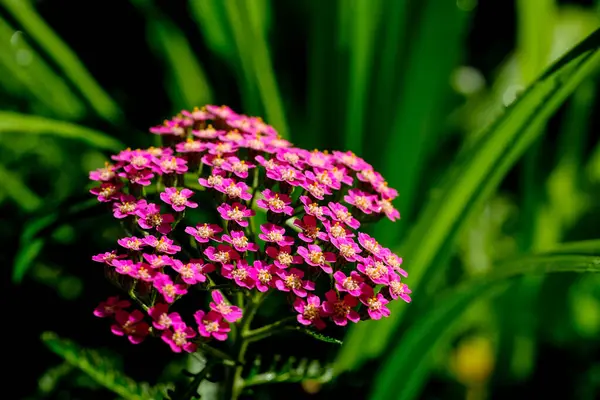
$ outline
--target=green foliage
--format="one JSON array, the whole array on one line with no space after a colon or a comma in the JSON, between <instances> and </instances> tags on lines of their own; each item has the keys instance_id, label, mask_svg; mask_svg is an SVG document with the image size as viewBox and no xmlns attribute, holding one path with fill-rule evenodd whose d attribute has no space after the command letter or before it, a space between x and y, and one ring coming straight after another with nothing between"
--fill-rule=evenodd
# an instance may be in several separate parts
<instances>
[{"instance_id":1,"label":"green foliage","mask_svg":"<svg viewBox=\"0 0 600 400\"><path fill-rule=\"evenodd\" d=\"M153 400L161 398L163 388L152 387L146 383L139 383L126 376L114 367L114 363L99 352L94 350L82 348L73 342L68 340L59 338L55 333L49 332L45 332L42 336L42 340L49 349L66 360L70 364L84 372L102 386L127 400Z\"/></svg>"},{"instance_id":2,"label":"green foliage","mask_svg":"<svg viewBox=\"0 0 600 400\"><path fill-rule=\"evenodd\" d=\"M333 369L331 365L324 365L317 360L312 360L305 358L297 359L291 356L281 363L281 356L276 356L271 364L265 369L263 367L261 358L256 358L252 364L252 367L249 373L245 378L244 388L249 388L265 384L283 383L300 382L309 380L321 383L325 383L331 380L333 376Z\"/></svg>"}]
</instances>

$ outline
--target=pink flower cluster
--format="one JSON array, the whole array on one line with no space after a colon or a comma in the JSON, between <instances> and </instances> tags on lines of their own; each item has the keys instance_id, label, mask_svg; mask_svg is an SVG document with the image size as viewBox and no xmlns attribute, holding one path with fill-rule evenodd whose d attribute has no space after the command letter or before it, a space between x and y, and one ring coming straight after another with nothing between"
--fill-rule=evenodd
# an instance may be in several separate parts
<instances>
[{"instance_id":1,"label":"pink flower cluster","mask_svg":"<svg viewBox=\"0 0 600 400\"><path fill-rule=\"evenodd\" d=\"M402 259L359 228L365 224L386 217L393 221L400 217L391 203L398 194L371 165L351 152L334 152L309 151L294 147L261 119L237 114L229 107L208 106L184 112L149 131L162 137L164 147L126 150L112 157L114 162L90 173L90 179L99 183L91 191L100 201L108 204L114 216L122 222L128 234L116 241L120 249L94 256L93 260L104 264L109 277L129 292L144 311L126 311L131 302L112 297L99 305L95 315L114 318L113 333L127 336L132 343L138 343L149 333L160 336L175 352L196 350L198 341L207 339L226 340L231 324L241 319L243 304L233 305L222 295L240 290L248 298L270 291L285 292L300 324L322 329L328 321L340 326L366 319L379 319L389 315L388 303L395 298L410 302L410 290L401 280L408 275L401 267ZM195 286L211 293L210 309L196 311L192 321L170 309L180 297L203 293L190 290ZM201 193L214 201L215 220L188 224L185 210L208 206L208 201L199 199Z\"/></svg>"}]
</instances>

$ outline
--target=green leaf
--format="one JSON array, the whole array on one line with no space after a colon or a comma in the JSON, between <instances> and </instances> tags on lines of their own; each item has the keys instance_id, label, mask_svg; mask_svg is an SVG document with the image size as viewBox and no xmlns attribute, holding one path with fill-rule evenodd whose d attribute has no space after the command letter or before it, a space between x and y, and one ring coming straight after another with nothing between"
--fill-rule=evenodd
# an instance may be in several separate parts
<instances>
[{"instance_id":1,"label":"green leaf","mask_svg":"<svg viewBox=\"0 0 600 400\"><path fill-rule=\"evenodd\" d=\"M34 39L40 45L63 72L67 78L71 81L89 103L96 113L108 121L115 122L119 120L121 116L120 110L118 106L94 79L76 55L45 22L28 1L24 0L2 0L0 3L23 28L26 34Z\"/></svg>"},{"instance_id":2,"label":"green leaf","mask_svg":"<svg viewBox=\"0 0 600 400\"><path fill-rule=\"evenodd\" d=\"M475 299L493 292L513 278L527 275L563 272L587 272L596 273L600 272L600 240L572 243L562 246L551 252L525 256L504 262L496 266L493 272L486 277L465 282L439 296L434 305L414 323L398 341L397 345L385 360L373 384L372 400L390 399L409 400L417 397L426 379L430 363L430 354L444 336L445 333ZM398 377L402 377L402 384L398 385Z\"/></svg>"},{"instance_id":3,"label":"green leaf","mask_svg":"<svg viewBox=\"0 0 600 400\"><path fill-rule=\"evenodd\" d=\"M151 387L147 382L139 383L128 377L114 367L114 363L97 351L83 348L69 340L59 338L54 332L44 332L41 338L45 345L52 351L63 358L72 365L85 373L102 386L115 393L127 400L154 400L162 398L162 388Z\"/></svg>"},{"instance_id":4,"label":"green leaf","mask_svg":"<svg viewBox=\"0 0 600 400\"><path fill-rule=\"evenodd\" d=\"M331 380L333 376L333 368L329 365L324 365L317 360L311 360L304 358L297 360L293 357L288 358L280 367L277 367L280 356L276 355L273 365L264 372L259 372L261 366L261 362L260 358L255 359L253 363L253 368L249 376L245 378L244 384L244 388L267 384L278 383L286 383L301 382L307 380L313 380L321 383L325 383Z\"/></svg>"},{"instance_id":5,"label":"green leaf","mask_svg":"<svg viewBox=\"0 0 600 400\"><path fill-rule=\"evenodd\" d=\"M54 136L62 138L78 140L98 149L114 151L119 151L126 147L116 139L106 134L83 126L61 121L54 120L36 116L17 113L0 111L0 134L25 134L48 135Z\"/></svg>"},{"instance_id":6,"label":"green leaf","mask_svg":"<svg viewBox=\"0 0 600 400\"><path fill-rule=\"evenodd\" d=\"M433 191L433 196L426 204L412 232L400 250L408 265L409 277L407 281L413 290L415 301L419 301L419 289L421 281L438 273L443 268L454 244L456 236L470 216L495 190L505 175L540 133L540 128L581 82L597 72L600 58L597 51L600 44L600 30L598 30L560 59L544 74L515 102L505 112L480 138L470 151L463 152L449 170L442 187ZM351 328L336 365L339 371L354 369L366 359L380 356L389 345L392 337L400 323L405 306L397 302L390 305L391 316L383 320L359 324Z\"/></svg>"},{"instance_id":7,"label":"green leaf","mask_svg":"<svg viewBox=\"0 0 600 400\"><path fill-rule=\"evenodd\" d=\"M2 182L2 189L14 202L17 206L27 212L31 212L39 208L42 203L42 199L34 192L29 188L27 184L23 182L17 174L13 173L0 164L0 182Z\"/></svg>"}]
</instances>

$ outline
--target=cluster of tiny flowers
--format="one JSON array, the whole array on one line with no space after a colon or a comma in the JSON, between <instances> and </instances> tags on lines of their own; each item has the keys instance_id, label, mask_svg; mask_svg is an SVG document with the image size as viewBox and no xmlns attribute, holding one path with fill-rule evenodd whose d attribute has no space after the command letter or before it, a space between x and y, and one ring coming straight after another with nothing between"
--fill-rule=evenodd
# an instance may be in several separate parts
<instances>
[{"instance_id":1,"label":"cluster of tiny flowers","mask_svg":"<svg viewBox=\"0 0 600 400\"><path fill-rule=\"evenodd\" d=\"M227 106L209 106L184 112L149 131L162 137L163 146L122 151L101 169L90 172L90 179L99 183L91 191L123 224L128 235L117 240L118 249L94 256L93 260L104 264L107 275L129 293L135 303L112 296L98 306L94 315L113 318L113 334L129 337L131 343L139 343L150 333L161 338L176 352L194 352L202 339L226 340L231 324L243 318L243 310L226 299L227 294L237 290L249 295L271 291L285 292L299 324L323 329L328 322L341 326L367 319L378 319L389 316L388 302L398 298L410 303L410 290L401 280L408 275L401 267L402 259L360 229L362 225L386 217L393 221L401 217L391 202L398 194L371 165L351 152L304 150L279 137L275 129L258 118L237 114ZM198 191L211 195L219 221L186 224L185 211L199 206ZM171 309L182 296L208 292L213 300L206 310L198 310L188 319ZM187 235L191 244L176 241Z\"/></svg>"}]
</instances>

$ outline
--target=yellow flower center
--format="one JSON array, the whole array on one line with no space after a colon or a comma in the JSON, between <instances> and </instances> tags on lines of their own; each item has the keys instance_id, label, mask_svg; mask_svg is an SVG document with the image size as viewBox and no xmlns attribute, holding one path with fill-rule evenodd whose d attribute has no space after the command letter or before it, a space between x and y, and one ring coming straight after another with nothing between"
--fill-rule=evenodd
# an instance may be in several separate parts
<instances>
[{"instance_id":1,"label":"yellow flower center","mask_svg":"<svg viewBox=\"0 0 600 400\"><path fill-rule=\"evenodd\" d=\"M316 319L320 316L319 309L319 308L311 304L307 304L304 308L303 315L304 318L308 320L312 321Z\"/></svg>"},{"instance_id":2,"label":"yellow flower center","mask_svg":"<svg viewBox=\"0 0 600 400\"><path fill-rule=\"evenodd\" d=\"M353 291L359 288L359 283L356 281L351 277L346 277L348 278L345 278L342 284L342 287L347 290L349 291Z\"/></svg>"},{"instance_id":3,"label":"yellow flower center","mask_svg":"<svg viewBox=\"0 0 600 400\"><path fill-rule=\"evenodd\" d=\"M208 184L211 186L217 186L221 185L223 178L222 176L218 175L210 175L207 180Z\"/></svg>"},{"instance_id":4,"label":"yellow flower center","mask_svg":"<svg viewBox=\"0 0 600 400\"><path fill-rule=\"evenodd\" d=\"M212 162L215 167L220 167L225 163L225 159L221 158L221 156L219 155L213 159Z\"/></svg>"},{"instance_id":5,"label":"yellow flower center","mask_svg":"<svg viewBox=\"0 0 600 400\"><path fill-rule=\"evenodd\" d=\"M302 287L302 282L300 278L296 275L294 274L289 274L284 280L285 286L291 289L298 289Z\"/></svg>"},{"instance_id":6,"label":"yellow flower center","mask_svg":"<svg viewBox=\"0 0 600 400\"><path fill-rule=\"evenodd\" d=\"M138 275L143 279L150 279L151 276L148 269L142 266L138 269Z\"/></svg>"},{"instance_id":7,"label":"yellow flower center","mask_svg":"<svg viewBox=\"0 0 600 400\"><path fill-rule=\"evenodd\" d=\"M325 262L325 258L324 254L320 251L311 251L309 254L309 258L312 263L317 264L324 264Z\"/></svg>"},{"instance_id":8,"label":"yellow flower center","mask_svg":"<svg viewBox=\"0 0 600 400\"><path fill-rule=\"evenodd\" d=\"M203 321L206 331L210 333L215 332L216 332L219 330L219 326L218 322L214 321Z\"/></svg>"},{"instance_id":9,"label":"yellow flower center","mask_svg":"<svg viewBox=\"0 0 600 400\"><path fill-rule=\"evenodd\" d=\"M119 205L119 208L120 212L126 214L134 211L136 207L136 204L132 202L123 202L123 203Z\"/></svg>"},{"instance_id":10,"label":"yellow flower center","mask_svg":"<svg viewBox=\"0 0 600 400\"><path fill-rule=\"evenodd\" d=\"M171 326L172 322L171 318L165 313L162 313L158 319L158 323L163 326L167 327L167 328Z\"/></svg>"},{"instance_id":11,"label":"yellow flower center","mask_svg":"<svg viewBox=\"0 0 600 400\"><path fill-rule=\"evenodd\" d=\"M180 273L182 277L187 278L193 278L195 274L190 264L184 264L180 269L179 273Z\"/></svg>"},{"instance_id":12,"label":"yellow flower center","mask_svg":"<svg viewBox=\"0 0 600 400\"><path fill-rule=\"evenodd\" d=\"M274 242L278 242L282 240L283 240L283 236L280 232L276 231L271 231L266 235L269 240Z\"/></svg>"},{"instance_id":13,"label":"yellow flower center","mask_svg":"<svg viewBox=\"0 0 600 400\"><path fill-rule=\"evenodd\" d=\"M231 273L234 277L235 278L242 280L246 279L248 276L249 275L247 270L243 268L238 268L234 270Z\"/></svg>"},{"instance_id":14,"label":"yellow flower center","mask_svg":"<svg viewBox=\"0 0 600 400\"><path fill-rule=\"evenodd\" d=\"M296 178L296 174L295 170L291 169L286 169L282 174L282 179L286 181L292 181Z\"/></svg>"},{"instance_id":15,"label":"yellow flower center","mask_svg":"<svg viewBox=\"0 0 600 400\"><path fill-rule=\"evenodd\" d=\"M110 185L105 187L98 193L101 195L101 196L107 198L113 195L117 190L115 186L114 185Z\"/></svg>"},{"instance_id":16,"label":"yellow flower center","mask_svg":"<svg viewBox=\"0 0 600 400\"><path fill-rule=\"evenodd\" d=\"M133 156L130 163L136 166L140 167L145 165L148 163L148 159L140 155Z\"/></svg>"},{"instance_id":17,"label":"yellow flower center","mask_svg":"<svg viewBox=\"0 0 600 400\"><path fill-rule=\"evenodd\" d=\"M183 206L187 203L187 199L185 196L181 195L180 191L176 191L175 193L170 196L170 199L173 204L174 205L179 206Z\"/></svg>"},{"instance_id":18,"label":"yellow flower center","mask_svg":"<svg viewBox=\"0 0 600 400\"><path fill-rule=\"evenodd\" d=\"M238 207L235 207L235 208L228 211L227 213L228 217L234 220L238 221L244 218L244 215L242 211L240 211Z\"/></svg>"},{"instance_id":19,"label":"yellow flower center","mask_svg":"<svg viewBox=\"0 0 600 400\"><path fill-rule=\"evenodd\" d=\"M355 196L354 201L355 205L360 208L363 209L367 209L370 207L370 203L368 199L364 196Z\"/></svg>"},{"instance_id":20,"label":"yellow flower center","mask_svg":"<svg viewBox=\"0 0 600 400\"><path fill-rule=\"evenodd\" d=\"M204 224L204 225L197 229L198 236L205 239L210 238L213 236L213 231L209 226L208 224Z\"/></svg>"},{"instance_id":21,"label":"yellow flower center","mask_svg":"<svg viewBox=\"0 0 600 400\"><path fill-rule=\"evenodd\" d=\"M228 305L224 303L219 303L216 308L218 312L224 315L225 315L231 312L231 306Z\"/></svg>"},{"instance_id":22,"label":"yellow flower center","mask_svg":"<svg viewBox=\"0 0 600 400\"><path fill-rule=\"evenodd\" d=\"M336 301L333 306L334 310L334 314L338 316L345 317L350 311L350 306L348 306L345 302L341 301Z\"/></svg>"},{"instance_id":23,"label":"yellow flower center","mask_svg":"<svg viewBox=\"0 0 600 400\"><path fill-rule=\"evenodd\" d=\"M163 286L163 291L167 296L172 298L175 297L176 293L176 291L175 287L171 284L166 284L168 285Z\"/></svg>"},{"instance_id":24,"label":"yellow flower center","mask_svg":"<svg viewBox=\"0 0 600 400\"><path fill-rule=\"evenodd\" d=\"M319 217L323 215L323 211L321 207L316 203L312 203L308 205L309 212L313 215Z\"/></svg>"},{"instance_id":25,"label":"yellow flower center","mask_svg":"<svg viewBox=\"0 0 600 400\"><path fill-rule=\"evenodd\" d=\"M233 165L232 163L232 170L235 172L244 172L248 171L248 167L244 160L237 162L236 161Z\"/></svg>"},{"instance_id":26,"label":"yellow flower center","mask_svg":"<svg viewBox=\"0 0 600 400\"><path fill-rule=\"evenodd\" d=\"M339 250L340 250L340 254L345 257L353 257L356 253L356 252L353 246L348 244L341 244Z\"/></svg>"},{"instance_id":27,"label":"yellow flower center","mask_svg":"<svg viewBox=\"0 0 600 400\"><path fill-rule=\"evenodd\" d=\"M293 258L289 253L285 252L279 252L277 259L279 262L280 263L284 265L289 265L292 263L293 259Z\"/></svg>"},{"instance_id":28,"label":"yellow flower center","mask_svg":"<svg viewBox=\"0 0 600 400\"><path fill-rule=\"evenodd\" d=\"M161 162L161 167L166 170L175 170L177 167L177 162L175 157L172 157L171 159L165 160Z\"/></svg>"},{"instance_id":29,"label":"yellow flower center","mask_svg":"<svg viewBox=\"0 0 600 400\"><path fill-rule=\"evenodd\" d=\"M151 226L156 227L160 226L163 221L163 217L158 213L154 213L156 214L150 214L146 216L146 223Z\"/></svg>"},{"instance_id":30,"label":"yellow flower center","mask_svg":"<svg viewBox=\"0 0 600 400\"><path fill-rule=\"evenodd\" d=\"M259 281L265 284L270 282L272 279L272 274L267 270L263 269L259 271L257 276L258 276Z\"/></svg>"},{"instance_id":31,"label":"yellow flower center","mask_svg":"<svg viewBox=\"0 0 600 400\"><path fill-rule=\"evenodd\" d=\"M388 273L388 269L387 268L384 264L379 261L376 261L375 263L365 268L365 271L368 276L374 279L378 279L384 276Z\"/></svg>"},{"instance_id":32,"label":"yellow flower center","mask_svg":"<svg viewBox=\"0 0 600 400\"><path fill-rule=\"evenodd\" d=\"M214 258L219 262L223 263L227 263L230 259L229 253L228 252L220 251L214 254Z\"/></svg>"},{"instance_id":33,"label":"yellow flower center","mask_svg":"<svg viewBox=\"0 0 600 400\"><path fill-rule=\"evenodd\" d=\"M344 227L337 222L330 228L330 234L335 238L345 238L346 236L346 231Z\"/></svg>"},{"instance_id":34,"label":"yellow flower center","mask_svg":"<svg viewBox=\"0 0 600 400\"><path fill-rule=\"evenodd\" d=\"M162 238L157 242L156 249L159 251L164 252L168 251L169 247L169 244L165 242L166 241Z\"/></svg>"},{"instance_id":35,"label":"yellow flower center","mask_svg":"<svg viewBox=\"0 0 600 400\"><path fill-rule=\"evenodd\" d=\"M235 247L241 248L245 248L248 244L248 239L244 236L240 236L242 237L232 238L232 242Z\"/></svg>"},{"instance_id":36,"label":"yellow flower center","mask_svg":"<svg viewBox=\"0 0 600 400\"><path fill-rule=\"evenodd\" d=\"M340 209L339 209L335 211L335 214L338 219L345 222L351 218L351 214L347 211Z\"/></svg>"},{"instance_id":37,"label":"yellow flower center","mask_svg":"<svg viewBox=\"0 0 600 400\"><path fill-rule=\"evenodd\" d=\"M379 310L382 306L381 302L378 300L376 296L370 297L372 298L367 299L367 303L368 307L372 310Z\"/></svg>"},{"instance_id":38,"label":"yellow flower center","mask_svg":"<svg viewBox=\"0 0 600 400\"><path fill-rule=\"evenodd\" d=\"M297 154L293 153L285 153L284 158L286 161L292 164L296 163L299 161L299 157Z\"/></svg>"},{"instance_id":39,"label":"yellow flower center","mask_svg":"<svg viewBox=\"0 0 600 400\"><path fill-rule=\"evenodd\" d=\"M285 203L280 199L279 198L277 194L275 194L275 197L269 200L268 203L272 208L279 210L283 210L285 207Z\"/></svg>"},{"instance_id":40,"label":"yellow flower center","mask_svg":"<svg viewBox=\"0 0 600 400\"><path fill-rule=\"evenodd\" d=\"M172 338L173 342L178 346L181 347L187 344L187 335L182 331L178 330L173 334Z\"/></svg>"}]
</instances>

